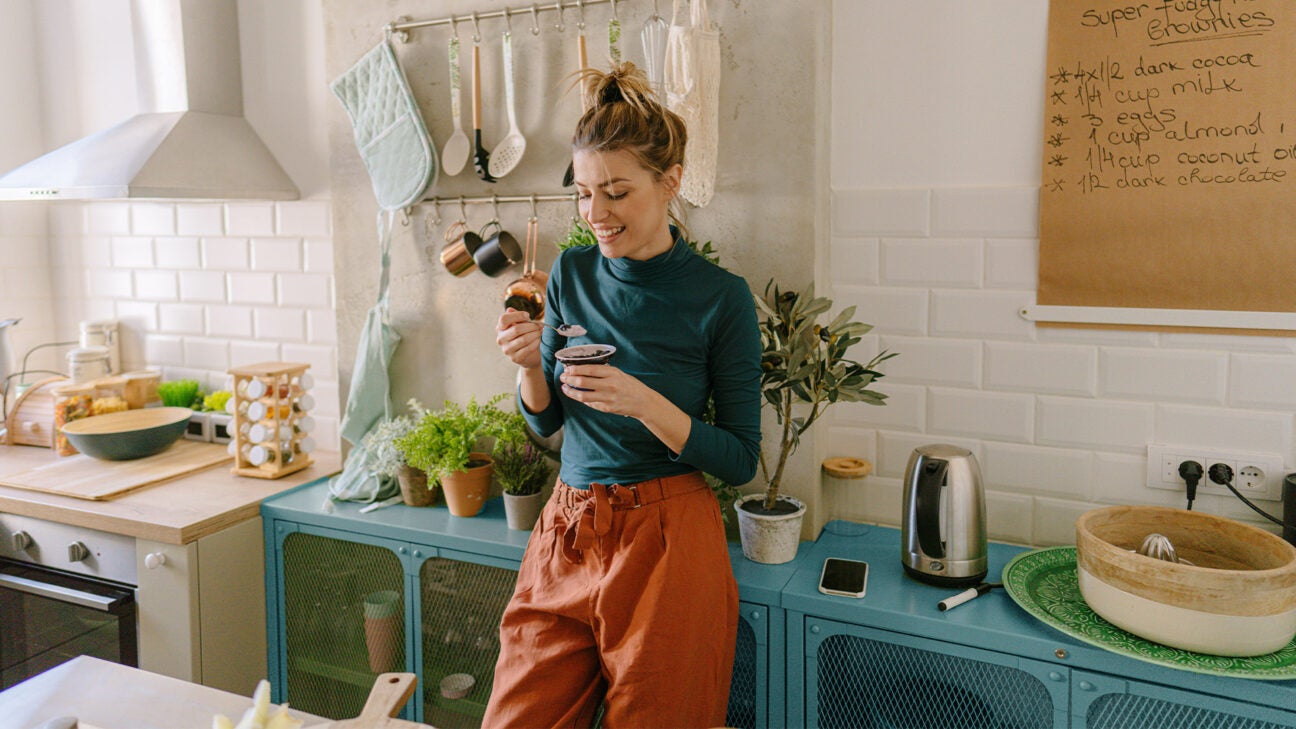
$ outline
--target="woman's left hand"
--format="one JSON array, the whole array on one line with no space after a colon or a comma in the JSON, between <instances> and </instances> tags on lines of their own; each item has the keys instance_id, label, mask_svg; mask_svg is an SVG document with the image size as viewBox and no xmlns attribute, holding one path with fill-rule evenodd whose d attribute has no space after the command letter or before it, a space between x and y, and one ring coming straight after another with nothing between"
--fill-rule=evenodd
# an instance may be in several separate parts
<instances>
[{"instance_id":1,"label":"woman's left hand","mask_svg":"<svg viewBox=\"0 0 1296 729\"><path fill-rule=\"evenodd\" d=\"M638 379L611 365L572 365L565 368L560 377L563 393L569 398L583 403L598 411L643 419L647 410L658 398L658 394Z\"/></svg>"}]
</instances>

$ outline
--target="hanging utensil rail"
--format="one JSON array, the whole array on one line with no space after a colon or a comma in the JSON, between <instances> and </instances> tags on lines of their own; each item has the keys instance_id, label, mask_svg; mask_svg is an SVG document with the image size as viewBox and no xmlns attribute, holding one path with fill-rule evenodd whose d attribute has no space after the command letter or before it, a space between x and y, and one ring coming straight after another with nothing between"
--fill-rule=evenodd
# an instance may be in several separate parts
<instances>
[{"instance_id":1,"label":"hanging utensil rail","mask_svg":"<svg viewBox=\"0 0 1296 729\"><path fill-rule=\"evenodd\" d=\"M446 205L457 204L471 205L476 204L536 203L545 202L564 202L571 203L576 201L577 197L576 193L566 193L562 194L467 196L426 197L422 199L418 204Z\"/></svg>"},{"instance_id":2,"label":"hanging utensil rail","mask_svg":"<svg viewBox=\"0 0 1296 729\"><path fill-rule=\"evenodd\" d=\"M559 11L560 21L556 29L562 32L564 24L561 14L565 11L574 9L582 13L580 24L584 24L583 11L586 7L611 3L614 7L618 3L627 0L576 0L560 2L542 3L534 3L513 8L507 7L502 10L424 20L413 20L404 15L386 26L384 30L389 37L394 36L404 43L409 41L408 31L422 28L472 22L476 33L477 21L493 18L507 18L529 15L532 17L532 34L539 35L540 29L538 17L539 12Z\"/></svg>"}]
</instances>

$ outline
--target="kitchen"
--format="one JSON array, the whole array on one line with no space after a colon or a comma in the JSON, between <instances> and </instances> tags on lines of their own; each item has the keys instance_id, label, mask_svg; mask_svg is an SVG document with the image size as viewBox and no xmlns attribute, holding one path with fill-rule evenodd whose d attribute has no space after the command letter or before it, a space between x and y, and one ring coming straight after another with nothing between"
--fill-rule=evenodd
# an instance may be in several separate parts
<instances>
[{"instance_id":1,"label":"kitchen","mask_svg":"<svg viewBox=\"0 0 1296 729\"><path fill-rule=\"evenodd\" d=\"M795 286L811 280L876 327L862 346L903 353L886 370L886 408L838 407L793 457L786 488L810 507L803 539L813 539L831 519L898 525L906 460L915 448L931 441L953 442L976 452L985 478L988 534L993 541L1036 546L1074 543L1075 518L1099 504L1182 505L1182 495L1145 486L1148 443L1277 454L1295 469L1296 345L1286 337L1037 328L1017 313L1035 302L1040 152L1047 7L1031 0L1011 0L991 15L965 4L866 2L711 3L722 32L721 138L715 200L689 213L698 240L714 240L724 262L758 290L772 277ZM333 449L363 317L374 299L378 274L372 189L356 152L347 117L327 87L400 16L423 17L501 10L507 2L458 0L427 6L238 2L244 113L300 192L300 200L4 202L0 211L0 317L22 317L10 335L18 354L45 342L75 340L78 321L120 320L126 367L159 367L167 378L192 377L217 387L231 365L273 360L309 362L316 381L318 441ZM0 125L0 168L11 169L39 154L115 123L138 109L128 2L2 0L0 96L8 110ZM443 228L458 210L420 206L396 231L392 254L393 325L404 335L392 369L394 403L512 390L513 369L495 350L492 332L503 282L483 276L449 277L437 260ZM541 15L542 35L532 36L529 7L512 20L518 37L519 122L529 138L526 156L514 174L489 187L468 173L438 179L438 197L560 193L567 133L578 113L563 77L575 68L577 16L569 9L560 32L553 11ZM434 141L449 138L444 29L431 29L397 45ZM539 206L542 268L552 261L573 209L557 203ZM861 483L820 477L819 462L833 454L873 461L874 474ZM1258 524L1252 513L1231 497L1203 493L1194 508ZM499 79L499 19L482 21L484 76ZM586 8L591 59L604 59L608 6ZM497 86L487 96L483 127L493 143L508 129ZM621 0L620 12L631 41L649 13L650 0ZM61 350L40 350L32 366L62 370ZM504 205L502 223L518 231L527 212ZM485 205L467 211L474 228L486 221Z\"/></svg>"}]
</instances>

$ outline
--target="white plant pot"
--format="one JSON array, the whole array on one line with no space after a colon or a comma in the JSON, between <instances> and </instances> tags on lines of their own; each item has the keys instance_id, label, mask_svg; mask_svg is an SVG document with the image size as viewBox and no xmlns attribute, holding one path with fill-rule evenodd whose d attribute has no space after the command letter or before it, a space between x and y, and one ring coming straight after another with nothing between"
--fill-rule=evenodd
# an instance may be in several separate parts
<instances>
[{"instance_id":1,"label":"white plant pot","mask_svg":"<svg viewBox=\"0 0 1296 729\"><path fill-rule=\"evenodd\" d=\"M794 497L780 496L778 500L790 503L798 508L794 513L766 515L749 512L741 508L745 502L765 499L762 493L748 495L736 501L734 507L738 517L742 550L745 557L753 561L766 564L782 564L792 561L796 556L800 540L802 522L806 509L804 503Z\"/></svg>"},{"instance_id":2,"label":"white plant pot","mask_svg":"<svg viewBox=\"0 0 1296 729\"><path fill-rule=\"evenodd\" d=\"M507 493L503 493L507 526L511 529L527 531L532 530L546 503L543 492L520 496Z\"/></svg>"}]
</instances>

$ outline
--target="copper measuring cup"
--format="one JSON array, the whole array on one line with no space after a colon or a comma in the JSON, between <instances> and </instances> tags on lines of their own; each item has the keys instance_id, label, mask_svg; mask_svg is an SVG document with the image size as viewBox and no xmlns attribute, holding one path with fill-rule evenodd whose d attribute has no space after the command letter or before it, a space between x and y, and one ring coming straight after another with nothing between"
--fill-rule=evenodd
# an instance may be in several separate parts
<instances>
[{"instance_id":1,"label":"copper measuring cup","mask_svg":"<svg viewBox=\"0 0 1296 729\"><path fill-rule=\"evenodd\" d=\"M505 291L505 306L520 311L526 311L532 320L542 319L545 306L545 290L549 274L535 269L538 243L538 218L534 215L527 221L527 234L522 275L508 284Z\"/></svg>"}]
</instances>

